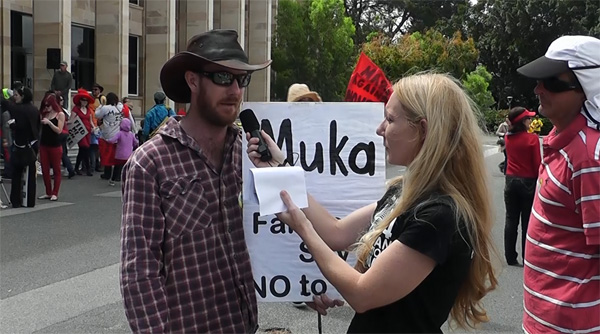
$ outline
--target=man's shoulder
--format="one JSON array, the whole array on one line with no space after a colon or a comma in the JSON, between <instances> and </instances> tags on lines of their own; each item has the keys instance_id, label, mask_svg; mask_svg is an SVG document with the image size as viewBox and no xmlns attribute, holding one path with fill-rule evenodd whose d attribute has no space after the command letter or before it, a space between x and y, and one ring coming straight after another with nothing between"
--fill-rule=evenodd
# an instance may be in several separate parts
<instances>
[{"instance_id":1,"label":"man's shoulder","mask_svg":"<svg viewBox=\"0 0 600 334\"><path fill-rule=\"evenodd\" d=\"M159 105L155 105L153 106L149 109L148 110L146 113L146 117L147 117L151 114L152 114L156 113L157 107Z\"/></svg>"},{"instance_id":2,"label":"man's shoulder","mask_svg":"<svg viewBox=\"0 0 600 334\"><path fill-rule=\"evenodd\" d=\"M600 131L593 129L590 127L586 127L585 132L585 140L586 148L588 159L594 161L596 165L600 166Z\"/></svg>"},{"instance_id":3,"label":"man's shoulder","mask_svg":"<svg viewBox=\"0 0 600 334\"><path fill-rule=\"evenodd\" d=\"M161 161L166 158L171 149L165 140L162 136L154 136L139 147L135 150L130 158L132 164L136 164L141 166L149 171L154 166L160 165Z\"/></svg>"},{"instance_id":4,"label":"man's shoulder","mask_svg":"<svg viewBox=\"0 0 600 334\"><path fill-rule=\"evenodd\" d=\"M595 165L600 166L600 132L585 125L572 139L568 145L564 148L565 152L569 157L571 161L574 165Z\"/></svg>"}]
</instances>

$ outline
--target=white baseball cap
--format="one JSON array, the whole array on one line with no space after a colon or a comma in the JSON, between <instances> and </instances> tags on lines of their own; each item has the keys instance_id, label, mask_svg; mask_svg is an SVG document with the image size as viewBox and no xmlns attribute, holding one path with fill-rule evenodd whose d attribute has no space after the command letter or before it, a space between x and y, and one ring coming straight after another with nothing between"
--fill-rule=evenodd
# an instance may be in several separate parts
<instances>
[{"instance_id":1,"label":"white baseball cap","mask_svg":"<svg viewBox=\"0 0 600 334\"><path fill-rule=\"evenodd\" d=\"M549 47L545 55L517 69L519 73L527 77L535 79L544 79L554 77L568 70L572 70L577 78L587 99L581 111L588 120L588 125L596 129L600 130L600 39L589 36L562 36L554 41Z\"/></svg>"}]
</instances>

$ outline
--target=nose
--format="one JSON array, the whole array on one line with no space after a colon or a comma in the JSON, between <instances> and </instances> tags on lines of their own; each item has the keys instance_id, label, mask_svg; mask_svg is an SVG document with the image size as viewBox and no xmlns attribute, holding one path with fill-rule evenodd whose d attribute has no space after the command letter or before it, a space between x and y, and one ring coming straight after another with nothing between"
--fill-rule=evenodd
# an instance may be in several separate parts
<instances>
[{"instance_id":1,"label":"nose","mask_svg":"<svg viewBox=\"0 0 600 334\"><path fill-rule=\"evenodd\" d=\"M238 95L242 93L243 88L240 87L238 81L239 80L233 80L233 83L228 87L227 91L228 95Z\"/></svg>"},{"instance_id":2,"label":"nose","mask_svg":"<svg viewBox=\"0 0 600 334\"><path fill-rule=\"evenodd\" d=\"M541 92L545 92L545 87L543 85L542 81L537 81L537 83L534 89L534 93L539 96Z\"/></svg>"},{"instance_id":3,"label":"nose","mask_svg":"<svg viewBox=\"0 0 600 334\"><path fill-rule=\"evenodd\" d=\"M387 123L385 119L384 119L377 128L376 130L376 134L383 137L385 132L385 127L386 129Z\"/></svg>"}]
</instances>

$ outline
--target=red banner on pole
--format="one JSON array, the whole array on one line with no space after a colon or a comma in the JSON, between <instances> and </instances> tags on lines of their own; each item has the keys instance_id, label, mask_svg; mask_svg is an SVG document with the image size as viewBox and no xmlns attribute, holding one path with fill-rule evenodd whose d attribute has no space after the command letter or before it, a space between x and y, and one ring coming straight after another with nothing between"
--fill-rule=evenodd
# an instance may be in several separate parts
<instances>
[{"instance_id":1,"label":"red banner on pole","mask_svg":"<svg viewBox=\"0 0 600 334\"><path fill-rule=\"evenodd\" d=\"M345 98L345 102L387 102L392 91L392 85L383 72L368 56L361 52L360 56L354 71L350 79Z\"/></svg>"}]
</instances>

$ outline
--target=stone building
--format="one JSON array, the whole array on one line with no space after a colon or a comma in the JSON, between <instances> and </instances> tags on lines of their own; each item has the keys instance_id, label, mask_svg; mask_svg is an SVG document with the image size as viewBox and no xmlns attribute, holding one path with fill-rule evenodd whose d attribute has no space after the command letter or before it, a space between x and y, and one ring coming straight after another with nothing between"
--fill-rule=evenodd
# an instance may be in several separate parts
<instances>
[{"instance_id":1,"label":"stone building","mask_svg":"<svg viewBox=\"0 0 600 334\"><path fill-rule=\"evenodd\" d=\"M277 0L0 0L0 34L2 38L0 53L0 87L7 87L17 79L33 89L35 103L39 103L45 91L49 89L54 70L47 60L67 61L74 78L71 94L80 86L90 90L95 81L105 87L104 94L113 91L120 97L128 96L134 106L134 114L141 115L154 104L153 97L154 92L160 90L159 73L163 64L177 52L185 49L187 40L193 35L212 29L234 29L240 32L240 42L247 52L251 63L261 63L270 58L273 15ZM254 73L250 84L246 91L246 101L268 101L270 94L270 69Z\"/></svg>"}]
</instances>

